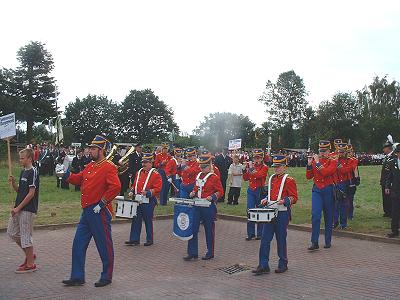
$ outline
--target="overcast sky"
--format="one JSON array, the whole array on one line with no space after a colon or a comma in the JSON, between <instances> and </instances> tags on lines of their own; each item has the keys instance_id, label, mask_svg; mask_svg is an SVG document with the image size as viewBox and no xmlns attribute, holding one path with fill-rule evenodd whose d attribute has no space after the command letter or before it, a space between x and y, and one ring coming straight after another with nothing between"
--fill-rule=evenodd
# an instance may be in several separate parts
<instances>
[{"instance_id":1,"label":"overcast sky","mask_svg":"<svg viewBox=\"0 0 400 300\"><path fill-rule=\"evenodd\" d=\"M176 120L181 130L190 133L207 114L215 112L230 112L247 115L258 125L266 120L265 108L257 99L262 94L267 80L276 81L279 74L292 69L302 77L309 93L308 100L315 106L321 101L331 98L338 91L351 92L371 82L373 77L388 75L389 79L400 79L400 1L321 1L192 1L188 0L180 1L165 0L155 1L22 1L14 0L1 2L1 26L0 67L16 68L16 53L18 49L33 40L43 42L53 56L55 64L54 74L59 88L61 105L65 105L77 97L83 98L88 94L103 94L116 101L122 101L131 89L141 89L150 88L174 110Z\"/></svg>"}]
</instances>

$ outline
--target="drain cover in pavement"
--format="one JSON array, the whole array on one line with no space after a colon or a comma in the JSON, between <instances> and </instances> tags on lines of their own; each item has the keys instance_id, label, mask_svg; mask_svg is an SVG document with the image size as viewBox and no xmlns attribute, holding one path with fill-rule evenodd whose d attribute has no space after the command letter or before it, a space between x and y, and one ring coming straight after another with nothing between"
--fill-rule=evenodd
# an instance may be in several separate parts
<instances>
[{"instance_id":1,"label":"drain cover in pavement","mask_svg":"<svg viewBox=\"0 0 400 300\"><path fill-rule=\"evenodd\" d=\"M221 271L227 274L232 275L241 272L250 270L251 268L248 266L236 264L231 266L218 268L217 270Z\"/></svg>"}]
</instances>

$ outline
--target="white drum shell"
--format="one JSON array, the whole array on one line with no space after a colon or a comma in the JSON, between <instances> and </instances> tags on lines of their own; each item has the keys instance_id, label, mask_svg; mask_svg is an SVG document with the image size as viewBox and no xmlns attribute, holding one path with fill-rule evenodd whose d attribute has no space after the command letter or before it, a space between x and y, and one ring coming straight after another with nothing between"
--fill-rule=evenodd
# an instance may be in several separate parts
<instances>
[{"instance_id":1,"label":"white drum shell","mask_svg":"<svg viewBox=\"0 0 400 300\"><path fill-rule=\"evenodd\" d=\"M118 199L117 201L116 214L117 217L133 219L132 218L137 215L137 209L138 203L136 202Z\"/></svg>"},{"instance_id":2,"label":"white drum shell","mask_svg":"<svg viewBox=\"0 0 400 300\"><path fill-rule=\"evenodd\" d=\"M255 208L253 209L248 209L248 221L255 222L270 222L274 220L277 214L277 209L271 208Z\"/></svg>"}]
</instances>

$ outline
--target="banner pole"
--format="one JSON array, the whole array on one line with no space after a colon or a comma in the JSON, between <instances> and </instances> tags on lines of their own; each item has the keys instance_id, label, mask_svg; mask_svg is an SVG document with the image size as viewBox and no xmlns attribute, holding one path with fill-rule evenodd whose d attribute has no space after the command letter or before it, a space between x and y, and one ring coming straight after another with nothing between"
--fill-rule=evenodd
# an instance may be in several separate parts
<instances>
[{"instance_id":1,"label":"banner pole","mask_svg":"<svg viewBox=\"0 0 400 300\"><path fill-rule=\"evenodd\" d=\"M8 172L9 170L8 175L11 176L12 174L12 164L11 155L10 142L10 138L7 138L7 142L8 158Z\"/></svg>"}]
</instances>

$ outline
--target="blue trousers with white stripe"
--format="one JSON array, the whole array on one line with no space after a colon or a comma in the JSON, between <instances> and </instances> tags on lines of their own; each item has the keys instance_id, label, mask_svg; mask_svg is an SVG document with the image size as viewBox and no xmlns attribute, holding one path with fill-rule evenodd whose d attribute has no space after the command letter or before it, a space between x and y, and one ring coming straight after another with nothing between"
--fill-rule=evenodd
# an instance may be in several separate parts
<instances>
[{"instance_id":1,"label":"blue trousers with white stripe","mask_svg":"<svg viewBox=\"0 0 400 300\"><path fill-rule=\"evenodd\" d=\"M151 197L149 203L143 203L137 206L137 215L132 219L130 235L130 241L140 242L140 238L142 226L142 221L144 221L146 230L146 242L154 242L153 229L153 221L154 209L157 202L156 197Z\"/></svg>"},{"instance_id":2,"label":"blue trousers with white stripe","mask_svg":"<svg viewBox=\"0 0 400 300\"><path fill-rule=\"evenodd\" d=\"M247 193L247 209L251 208L255 208L260 204L261 198L261 188L259 187L254 190L248 188ZM247 236L250 237L254 237L256 236L255 231L255 222L252 222L248 221L247 224ZM263 224L258 222L257 227L257 236L261 238Z\"/></svg>"},{"instance_id":3,"label":"blue trousers with white stripe","mask_svg":"<svg viewBox=\"0 0 400 300\"><path fill-rule=\"evenodd\" d=\"M312 229L311 242L318 244L319 240L320 228L321 216L322 210L324 215L325 231L325 245L331 245L333 217L334 209L333 184L321 189L317 188L314 184L312 191Z\"/></svg>"},{"instance_id":4,"label":"blue trousers with white stripe","mask_svg":"<svg viewBox=\"0 0 400 300\"><path fill-rule=\"evenodd\" d=\"M215 232L215 218L217 210L215 204L211 204L210 207L203 207L195 206L194 216L193 221L193 237L188 242L188 254L194 256L198 256L198 235L200 223L200 219L203 220L203 224L205 229L205 235L206 239L207 249L206 256L214 256Z\"/></svg>"},{"instance_id":5,"label":"blue trousers with white stripe","mask_svg":"<svg viewBox=\"0 0 400 300\"><path fill-rule=\"evenodd\" d=\"M72 252L72 264L71 279L85 280L85 266L86 252L89 244L92 238L93 237L103 265L103 269L101 275L101 280L112 280L114 261L114 256L113 243L111 235L111 221L112 217L109 211L105 208L101 209L100 213L94 213L93 209L96 204L94 204L83 209L83 210L76 232L73 243Z\"/></svg>"},{"instance_id":6,"label":"blue trousers with white stripe","mask_svg":"<svg viewBox=\"0 0 400 300\"><path fill-rule=\"evenodd\" d=\"M286 240L287 236L287 229L289 222L289 211L279 211L276 219L272 222L263 224L263 229L259 252L259 266L264 268L269 267L270 244L274 236L274 234L277 242L277 250L279 259L279 263L278 267L281 269L287 267L288 260L287 255L287 244Z\"/></svg>"}]
</instances>

